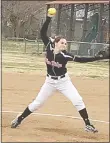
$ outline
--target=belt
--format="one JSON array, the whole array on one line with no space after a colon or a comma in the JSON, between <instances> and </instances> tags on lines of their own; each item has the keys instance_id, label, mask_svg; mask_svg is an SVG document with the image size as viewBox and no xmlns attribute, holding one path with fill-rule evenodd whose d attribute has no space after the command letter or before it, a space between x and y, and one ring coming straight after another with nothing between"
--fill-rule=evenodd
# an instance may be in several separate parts
<instances>
[{"instance_id":1,"label":"belt","mask_svg":"<svg viewBox=\"0 0 110 143\"><path fill-rule=\"evenodd\" d=\"M46 75L52 79L57 80L65 77L65 74L60 76L52 76L48 74Z\"/></svg>"}]
</instances>

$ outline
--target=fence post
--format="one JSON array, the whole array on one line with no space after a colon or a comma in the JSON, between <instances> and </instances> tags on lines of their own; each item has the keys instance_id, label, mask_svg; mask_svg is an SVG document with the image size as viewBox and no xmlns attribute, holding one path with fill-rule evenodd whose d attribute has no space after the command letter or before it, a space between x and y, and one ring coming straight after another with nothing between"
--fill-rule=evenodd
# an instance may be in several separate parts
<instances>
[{"instance_id":1,"label":"fence post","mask_svg":"<svg viewBox=\"0 0 110 143\"><path fill-rule=\"evenodd\" d=\"M98 41L99 43L103 43L103 27L102 18L104 10L104 4L100 4L100 10L99 14L100 12L99 16L98 29L99 36Z\"/></svg>"},{"instance_id":2,"label":"fence post","mask_svg":"<svg viewBox=\"0 0 110 143\"><path fill-rule=\"evenodd\" d=\"M58 10L56 17L57 26L56 31L56 35L59 35L60 29L61 16L61 14L62 4L60 4L59 3L58 8L57 12Z\"/></svg>"},{"instance_id":3,"label":"fence post","mask_svg":"<svg viewBox=\"0 0 110 143\"><path fill-rule=\"evenodd\" d=\"M37 50L37 54L39 54L39 40L37 40L37 44L38 46Z\"/></svg>"},{"instance_id":4,"label":"fence post","mask_svg":"<svg viewBox=\"0 0 110 143\"><path fill-rule=\"evenodd\" d=\"M85 41L85 37L87 32L87 18L89 6L89 4L85 4L85 10L84 14L83 27L83 32L81 41Z\"/></svg>"},{"instance_id":5,"label":"fence post","mask_svg":"<svg viewBox=\"0 0 110 143\"><path fill-rule=\"evenodd\" d=\"M25 46L24 53L26 53L26 38L24 38Z\"/></svg>"}]
</instances>

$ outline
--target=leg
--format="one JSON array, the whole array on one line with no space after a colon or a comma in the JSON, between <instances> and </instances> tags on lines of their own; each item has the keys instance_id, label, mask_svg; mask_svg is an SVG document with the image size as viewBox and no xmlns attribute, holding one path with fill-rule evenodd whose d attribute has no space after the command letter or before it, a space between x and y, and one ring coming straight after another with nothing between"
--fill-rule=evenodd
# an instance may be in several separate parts
<instances>
[{"instance_id":1,"label":"leg","mask_svg":"<svg viewBox=\"0 0 110 143\"><path fill-rule=\"evenodd\" d=\"M85 123L86 127L86 131L97 132L97 130L92 126L94 125L91 125L89 120L87 111L84 103L81 96L80 96L78 92L72 83L68 78L67 80L63 81L63 83L58 86L58 90L68 98L76 108L80 115L83 119Z\"/></svg>"},{"instance_id":2,"label":"leg","mask_svg":"<svg viewBox=\"0 0 110 143\"><path fill-rule=\"evenodd\" d=\"M69 79L65 80L64 80L60 83L62 84L59 84L57 89L64 95L69 99L76 108L78 111L79 111L85 108L85 105L83 101L81 96L80 96L78 92L72 83Z\"/></svg>"},{"instance_id":3,"label":"leg","mask_svg":"<svg viewBox=\"0 0 110 143\"><path fill-rule=\"evenodd\" d=\"M30 104L28 106L21 115L19 115L13 120L11 124L11 128L16 128L21 122L21 121L29 115L36 110L42 105L43 105L43 104L46 100L48 97L52 95L53 91L55 91L55 89L50 83L46 82L45 82L40 91L38 94L38 95L34 101Z\"/></svg>"},{"instance_id":4,"label":"leg","mask_svg":"<svg viewBox=\"0 0 110 143\"><path fill-rule=\"evenodd\" d=\"M42 87L39 93L38 94L38 95L34 101L30 104L29 103L28 107L31 112L33 112L43 105L43 104L47 99L48 97L52 95L52 94L55 90L55 88L50 84L46 82Z\"/></svg>"}]
</instances>

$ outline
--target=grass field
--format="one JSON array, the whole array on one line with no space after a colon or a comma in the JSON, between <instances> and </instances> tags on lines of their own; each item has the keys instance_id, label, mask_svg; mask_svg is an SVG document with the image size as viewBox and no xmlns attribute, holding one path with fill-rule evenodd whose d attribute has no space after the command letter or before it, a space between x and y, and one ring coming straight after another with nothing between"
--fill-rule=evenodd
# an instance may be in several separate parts
<instances>
[{"instance_id":1,"label":"grass field","mask_svg":"<svg viewBox=\"0 0 110 143\"><path fill-rule=\"evenodd\" d=\"M43 43L39 42L34 41L36 42L22 41L12 41L6 40L8 41L2 41L2 50L3 52L7 52L10 53L8 52L13 53L11 52L18 53L33 53L42 52L43 50Z\"/></svg>"},{"instance_id":2,"label":"grass field","mask_svg":"<svg viewBox=\"0 0 110 143\"><path fill-rule=\"evenodd\" d=\"M23 72L42 73L43 75L46 74L46 68L44 60L45 59L43 55L32 54L28 54L8 53L2 53L2 70L4 71ZM82 76L95 78L97 77L104 78L108 78L109 76L109 62L101 61L96 61L98 62L84 63L69 62L67 65L68 70L69 74L71 74L75 76Z\"/></svg>"}]
</instances>

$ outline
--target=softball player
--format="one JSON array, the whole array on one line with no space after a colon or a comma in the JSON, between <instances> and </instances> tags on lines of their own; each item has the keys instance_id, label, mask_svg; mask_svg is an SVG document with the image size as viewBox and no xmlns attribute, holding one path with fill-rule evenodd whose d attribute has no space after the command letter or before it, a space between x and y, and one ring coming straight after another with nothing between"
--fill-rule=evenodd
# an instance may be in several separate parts
<instances>
[{"instance_id":1,"label":"softball player","mask_svg":"<svg viewBox=\"0 0 110 143\"><path fill-rule=\"evenodd\" d=\"M11 123L11 128L16 128L20 123L21 125L21 121L29 115L36 110L46 101L48 97L50 97L55 90L57 90L60 92L69 99L76 108L80 115L83 119L85 124L85 129L86 131L95 133L99 131L90 123L90 122L86 108L81 96L79 94L77 90L72 83L68 74L67 71L66 65L68 61L83 62L91 62L102 58L98 57L94 57L90 58L86 57L80 57L72 55L66 51L67 43L66 39L65 38L60 36L56 36L55 39L50 38L47 36L47 32L49 24L53 15L48 14L44 23L41 29L41 36L42 40L46 47L46 55L45 60L47 68L47 74L45 82L37 96L34 101L30 104L28 106L21 115L18 115Z\"/></svg>"}]
</instances>

